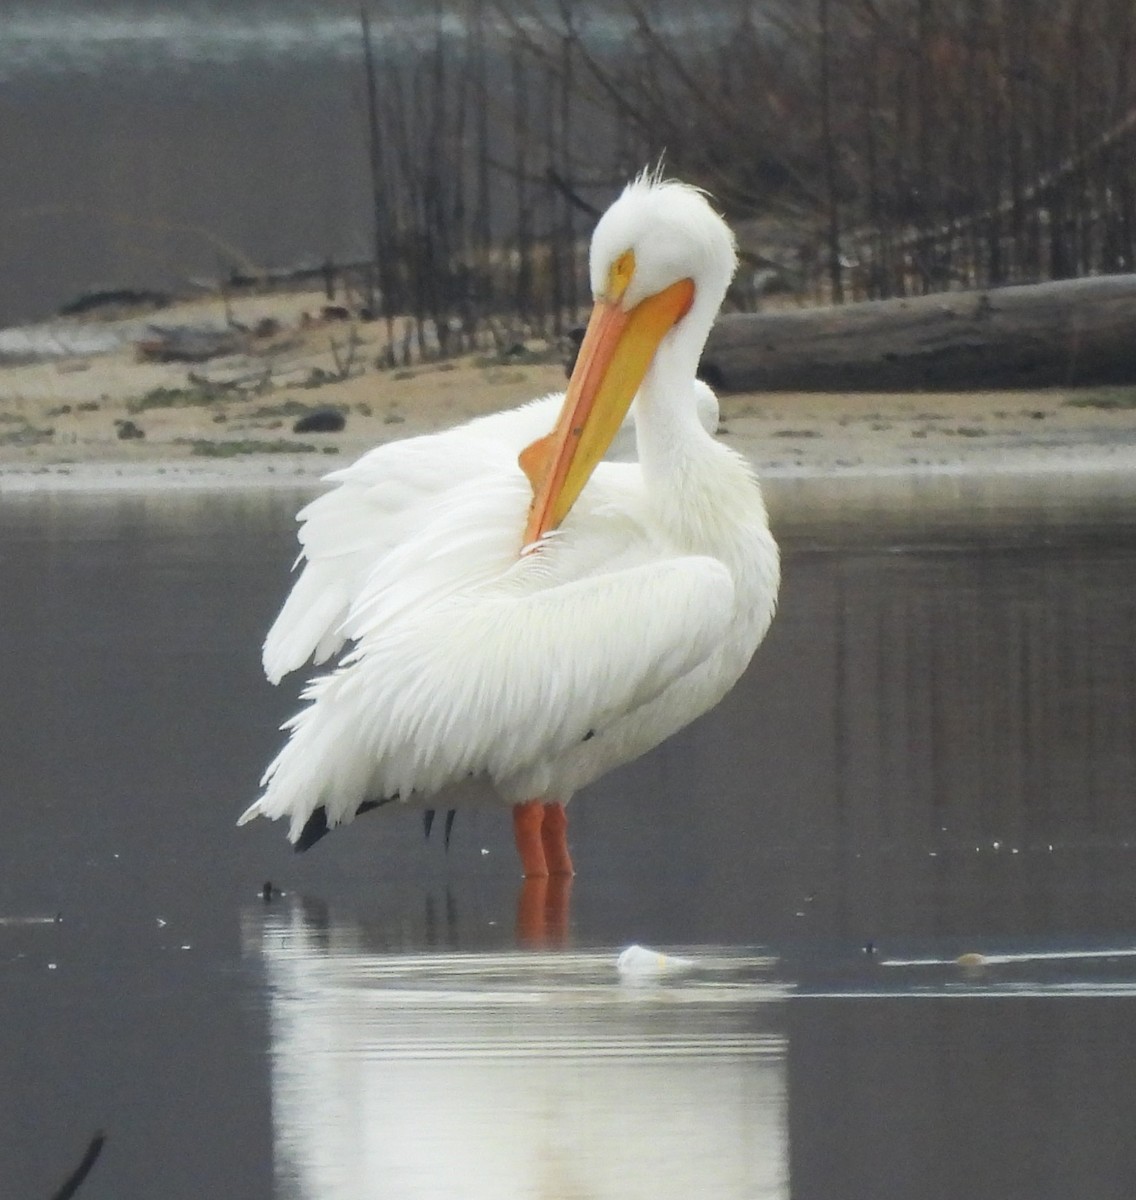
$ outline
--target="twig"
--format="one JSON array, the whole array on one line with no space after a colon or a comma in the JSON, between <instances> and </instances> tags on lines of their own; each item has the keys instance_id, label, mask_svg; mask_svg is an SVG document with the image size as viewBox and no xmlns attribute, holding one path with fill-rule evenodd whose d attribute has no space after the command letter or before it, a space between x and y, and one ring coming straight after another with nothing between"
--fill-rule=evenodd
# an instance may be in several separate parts
<instances>
[{"instance_id":1,"label":"twig","mask_svg":"<svg viewBox=\"0 0 1136 1200\"><path fill-rule=\"evenodd\" d=\"M70 1200L75 1194L93 1167L100 1155L106 1140L105 1136L100 1130L92 1138L79 1164L50 1200Z\"/></svg>"},{"instance_id":2,"label":"twig","mask_svg":"<svg viewBox=\"0 0 1136 1200\"><path fill-rule=\"evenodd\" d=\"M205 391L244 393L250 391L258 394L271 388L273 380L274 364L268 363L263 370L225 380L211 378L198 372L192 371L187 372L187 382Z\"/></svg>"},{"instance_id":3,"label":"twig","mask_svg":"<svg viewBox=\"0 0 1136 1200\"><path fill-rule=\"evenodd\" d=\"M569 204L597 220L601 214L600 210L583 199L578 193L559 173L554 167L549 166L546 171L547 182L567 200Z\"/></svg>"},{"instance_id":4,"label":"twig","mask_svg":"<svg viewBox=\"0 0 1136 1200\"><path fill-rule=\"evenodd\" d=\"M329 339L331 352L336 369L335 378L339 380L348 380L355 359L356 351L360 343L355 326L351 325L345 347L345 354L341 359L340 346L334 338Z\"/></svg>"}]
</instances>

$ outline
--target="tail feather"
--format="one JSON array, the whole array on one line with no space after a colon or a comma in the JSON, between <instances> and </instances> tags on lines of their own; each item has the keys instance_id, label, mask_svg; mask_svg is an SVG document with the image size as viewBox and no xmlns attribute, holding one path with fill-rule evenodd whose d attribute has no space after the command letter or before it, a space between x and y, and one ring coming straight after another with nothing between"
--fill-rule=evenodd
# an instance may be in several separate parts
<instances>
[{"instance_id":1,"label":"tail feather","mask_svg":"<svg viewBox=\"0 0 1136 1200\"><path fill-rule=\"evenodd\" d=\"M295 852L300 853L307 851L327 834L330 830L325 805L319 805L308 818L293 846Z\"/></svg>"},{"instance_id":2,"label":"tail feather","mask_svg":"<svg viewBox=\"0 0 1136 1200\"><path fill-rule=\"evenodd\" d=\"M296 853L306 852L332 830L328 822L325 805L319 805L311 814L296 839L293 848ZM378 800L365 801L355 809L356 816L396 801L398 797L394 796Z\"/></svg>"}]
</instances>

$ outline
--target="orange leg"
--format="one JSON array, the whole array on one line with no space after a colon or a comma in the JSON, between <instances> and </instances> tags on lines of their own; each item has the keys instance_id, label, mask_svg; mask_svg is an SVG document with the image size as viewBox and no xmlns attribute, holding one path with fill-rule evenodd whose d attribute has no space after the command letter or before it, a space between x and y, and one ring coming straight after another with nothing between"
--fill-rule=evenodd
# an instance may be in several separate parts
<instances>
[{"instance_id":1,"label":"orange leg","mask_svg":"<svg viewBox=\"0 0 1136 1200\"><path fill-rule=\"evenodd\" d=\"M549 949L562 948L567 944L569 928L569 905L573 878L565 874L551 877L527 878L522 882L518 898L516 928L517 944L527 949Z\"/></svg>"},{"instance_id":2,"label":"orange leg","mask_svg":"<svg viewBox=\"0 0 1136 1200\"><path fill-rule=\"evenodd\" d=\"M545 859L549 874L556 876L573 876L574 872L567 841L567 817L562 804L558 802L548 802L543 805L543 819L541 834Z\"/></svg>"},{"instance_id":3,"label":"orange leg","mask_svg":"<svg viewBox=\"0 0 1136 1200\"><path fill-rule=\"evenodd\" d=\"M515 840L525 879L547 877L549 873L542 834L545 813L543 803L534 800L513 805L513 823Z\"/></svg>"}]
</instances>

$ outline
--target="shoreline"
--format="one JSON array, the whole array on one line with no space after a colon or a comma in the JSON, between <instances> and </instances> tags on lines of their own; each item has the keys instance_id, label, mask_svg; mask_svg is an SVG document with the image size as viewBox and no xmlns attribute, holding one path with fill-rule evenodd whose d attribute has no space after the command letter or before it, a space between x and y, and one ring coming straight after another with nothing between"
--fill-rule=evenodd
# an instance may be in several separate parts
<instances>
[{"instance_id":1,"label":"shoreline","mask_svg":"<svg viewBox=\"0 0 1136 1200\"><path fill-rule=\"evenodd\" d=\"M47 493L102 493L106 492L303 490L320 488L328 474L351 464L350 458L331 463L323 456L277 455L210 462L173 458L144 461L114 460L28 464L0 463L0 495ZM1113 477L1136 495L1136 447L1082 447L1077 454L1039 458L1035 455L971 458L914 464L878 463L761 463L753 454L754 447L744 448L731 438L728 443L751 460L762 483L827 484L895 481L909 483L958 480L1021 481L1023 485L1044 480L1057 485L1060 481Z\"/></svg>"},{"instance_id":2,"label":"shoreline","mask_svg":"<svg viewBox=\"0 0 1136 1200\"><path fill-rule=\"evenodd\" d=\"M380 369L380 332L374 326L323 320L320 294L280 294L236 300L227 314L217 301L197 301L165 316L193 330L231 317L247 330L269 321L275 333L264 341L250 335L241 353L200 363L142 361L130 345L105 355L0 364L0 496L319 491L321 478L348 465L377 444L443 429L565 388L560 347L538 339L512 346L502 357L484 355ZM950 509L959 521L987 504L1052 507L1063 492L1082 510L1098 492L1100 506L1111 509L1136 499L1136 388L1052 389L1013 392L831 393L722 394L719 439L748 458L765 484L772 512L796 503L808 511L825 502L860 512L902 507ZM295 420L322 408L343 416L343 429L331 433L295 431Z\"/></svg>"}]
</instances>

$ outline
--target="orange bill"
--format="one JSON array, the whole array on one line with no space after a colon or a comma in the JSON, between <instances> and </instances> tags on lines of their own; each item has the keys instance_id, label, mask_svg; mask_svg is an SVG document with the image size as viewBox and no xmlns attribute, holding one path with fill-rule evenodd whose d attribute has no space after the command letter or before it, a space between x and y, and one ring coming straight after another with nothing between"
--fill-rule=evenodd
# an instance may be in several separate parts
<instances>
[{"instance_id":1,"label":"orange bill","mask_svg":"<svg viewBox=\"0 0 1136 1200\"><path fill-rule=\"evenodd\" d=\"M663 337L690 308L695 287L690 279L683 279L640 302L627 312L618 303L603 299L596 302L569 382L561 414L551 433L526 447L518 459L534 490L524 537L524 545L530 545L561 524L612 441L628 411Z\"/></svg>"}]
</instances>

